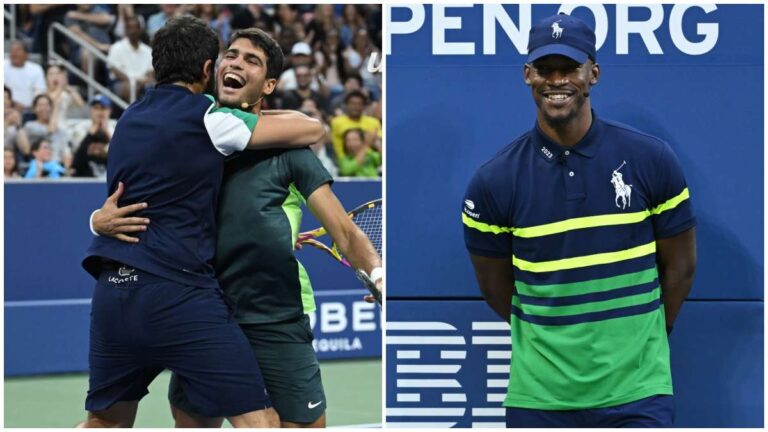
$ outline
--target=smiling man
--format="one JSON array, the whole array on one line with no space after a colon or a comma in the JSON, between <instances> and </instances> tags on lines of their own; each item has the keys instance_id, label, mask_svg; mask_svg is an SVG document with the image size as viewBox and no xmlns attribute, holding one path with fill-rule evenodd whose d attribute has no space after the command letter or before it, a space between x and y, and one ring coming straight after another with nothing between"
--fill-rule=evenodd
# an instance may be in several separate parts
<instances>
[{"instance_id":1,"label":"smiling man","mask_svg":"<svg viewBox=\"0 0 768 432\"><path fill-rule=\"evenodd\" d=\"M193 408L202 415L227 417L234 427L273 427L280 423L268 397L256 359L223 297L212 263L216 244L216 205L219 201L225 157L249 148L268 148L291 145L299 147L314 143L323 135L322 125L308 117L291 122L290 130L278 115L268 119L236 110L219 108L203 91L211 87L219 47L218 38L206 22L187 16L169 21L152 39L152 58L158 85L124 112L111 139L107 170L107 189L123 196L120 203L142 209L140 220L148 218L153 222L138 235L140 242L125 243L104 235L93 239L82 266L97 280L92 302L89 354L89 389L86 401L88 417L81 427L132 427L140 401L148 392L147 387L164 368L174 371Z\"/></svg>"},{"instance_id":2,"label":"smiling man","mask_svg":"<svg viewBox=\"0 0 768 432\"><path fill-rule=\"evenodd\" d=\"M217 218L218 230L214 267L222 289L235 306L235 317L250 343L262 373L266 387L283 427L325 427L327 403L322 383L319 364L312 346L312 334L308 314L315 310L314 296L307 273L294 255L294 246L301 221L301 204L305 202L332 237L353 267L365 270L381 289L383 281L380 258L366 236L349 218L331 189L332 178L311 150L304 149L243 152L226 164ZM222 109L242 108L262 117L270 117L281 111L261 111L262 98L274 92L283 63L283 54L278 44L266 33L257 29L245 29L234 33L216 72L218 100ZM190 394L180 384L179 376L174 374L169 394L177 427L219 427L223 419L207 416L191 403ZM142 225L128 226L110 233L107 217L93 225L98 233L108 235L126 234Z\"/></svg>"},{"instance_id":3,"label":"smiling man","mask_svg":"<svg viewBox=\"0 0 768 432\"><path fill-rule=\"evenodd\" d=\"M492 309L511 324L512 354L508 392L504 402L509 427L669 427L675 418L667 336L690 288L696 263L694 221L689 192L679 163L666 142L621 124L598 118L591 106L590 91L599 81L601 70L596 62L595 33L581 20L562 14L547 18L531 28L524 76L537 108L536 125L479 168L469 186L462 206L465 240L482 294Z\"/></svg>"}]
</instances>

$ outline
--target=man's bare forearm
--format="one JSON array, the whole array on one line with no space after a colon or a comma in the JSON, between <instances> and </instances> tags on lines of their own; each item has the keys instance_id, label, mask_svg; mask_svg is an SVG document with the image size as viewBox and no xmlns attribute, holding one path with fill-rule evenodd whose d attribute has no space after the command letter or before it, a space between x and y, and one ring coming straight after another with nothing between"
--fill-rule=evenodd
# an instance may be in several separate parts
<instances>
[{"instance_id":1,"label":"man's bare forearm","mask_svg":"<svg viewBox=\"0 0 768 432\"><path fill-rule=\"evenodd\" d=\"M381 260L370 241L367 237L355 224L350 222L351 227L347 229L345 235L342 235L340 239L334 239L339 249L354 268L364 270L368 275L375 267L381 267Z\"/></svg>"},{"instance_id":2,"label":"man's bare forearm","mask_svg":"<svg viewBox=\"0 0 768 432\"><path fill-rule=\"evenodd\" d=\"M505 258L501 259L484 257L475 255L470 255L480 289L485 300L492 309L504 320L510 322L512 296L514 291L514 275L511 263L511 260Z\"/></svg>"},{"instance_id":3,"label":"man's bare forearm","mask_svg":"<svg viewBox=\"0 0 768 432\"><path fill-rule=\"evenodd\" d=\"M664 306L667 329L671 329L678 315L680 310L692 287L696 264L695 230L693 228L685 232L670 238L657 240L657 262L659 273L659 280L661 287L661 296Z\"/></svg>"}]
</instances>

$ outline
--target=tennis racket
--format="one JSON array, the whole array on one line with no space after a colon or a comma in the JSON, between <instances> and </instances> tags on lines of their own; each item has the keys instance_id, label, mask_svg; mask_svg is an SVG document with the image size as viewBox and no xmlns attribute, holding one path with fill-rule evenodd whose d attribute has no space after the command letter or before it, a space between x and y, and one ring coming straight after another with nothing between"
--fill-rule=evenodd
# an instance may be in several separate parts
<instances>
[{"instance_id":1,"label":"tennis racket","mask_svg":"<svg viewBox=\"0 0 768 432\"><path fill-rule=\"evenodd\" d=\"M381 224L382 208L382 200L378 199L366 203L348 212L348 216L361 230L368 238L379 256L381 256L382 232ZM330 247L316 239L328 233L323 226L314 230L303 232L298 235L298 243L304 245L310 245L324 251L346 267L353 268L347 260L340 252L334 241ZM371 293L379 304L382 305L382 294L375 284L363 270L356 269L355 272L358 278Z\"/></svg>"}]
</instances>

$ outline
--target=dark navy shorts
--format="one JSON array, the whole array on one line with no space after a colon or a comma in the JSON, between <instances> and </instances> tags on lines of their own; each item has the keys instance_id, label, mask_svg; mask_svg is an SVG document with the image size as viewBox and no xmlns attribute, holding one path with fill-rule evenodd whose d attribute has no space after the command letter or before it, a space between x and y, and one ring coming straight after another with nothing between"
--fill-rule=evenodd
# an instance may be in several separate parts
<instances>
[{"instance_id":1,"label":"dark navy shorts","mask_svg":"<svg viewBox=\"0 0 768 432\"><path fill-rule=\"evenodd\" d=\"M90 379L86 405L87 411L100 411L108 408L117 402L139 400L148 393L148 385L164 369L169 369L175 373L196 413L209 417L228 417L266 408L271 406L257 361L246 338L239 327L221 291L184 285L132 268L122 267L118 269L102 271L96 286L92 302L89 357Z\"/></svg>"},{"instance_id":2,"label":"dark navy shorts","mask_svg":"<svg viewBox=\"0 0 768 432\"><path fill-rule=\"evenodd\" d=\"M672 395L658 395L625 404L609 407L582 410L564 411L511 408L506 408L506 428L579 428L583 427L600 428L655 428L672 427L674 422L674 400Z\"/></svg>"}]
</instances>

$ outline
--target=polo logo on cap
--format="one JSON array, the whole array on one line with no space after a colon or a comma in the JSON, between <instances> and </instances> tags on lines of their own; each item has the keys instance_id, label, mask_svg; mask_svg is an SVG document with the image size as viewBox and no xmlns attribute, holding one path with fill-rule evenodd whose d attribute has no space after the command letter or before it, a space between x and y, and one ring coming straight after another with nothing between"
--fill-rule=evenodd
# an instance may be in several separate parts
<instances>
[{"instance_id":1,"label":"polo logo on cap","mask_svg":"<svg viewBox=\"0 0 768 432\"><path fill-rule=\"evenodd\" d=\"M556 39L560 39L562 36L563 32L563 28L558 25L561 21L560 19L552 24L552 38Z\"/></svg>"}]
</instances>

